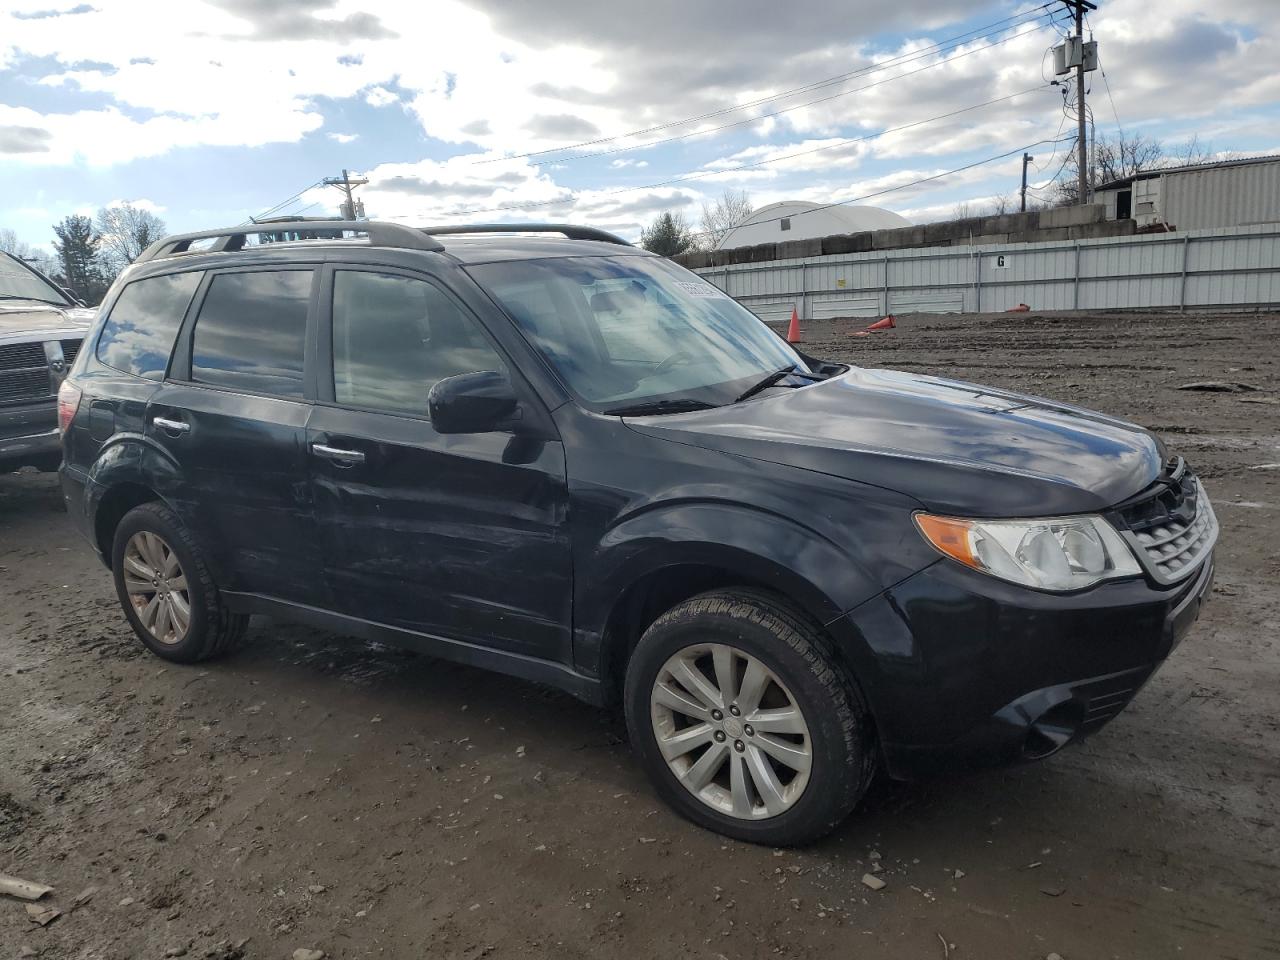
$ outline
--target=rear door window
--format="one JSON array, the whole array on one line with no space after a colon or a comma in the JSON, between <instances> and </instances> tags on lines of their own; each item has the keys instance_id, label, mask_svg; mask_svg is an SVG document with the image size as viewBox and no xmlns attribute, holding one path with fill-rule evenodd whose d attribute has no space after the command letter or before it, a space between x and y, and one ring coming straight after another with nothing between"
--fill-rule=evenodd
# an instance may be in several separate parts
<instances>
[{"instance_id":1,"label":"rear door window","mask_svg":"<svg viewBox=\"0 0 1280 960\"><path fill-rule=\"evenodd\" d=\"M304 397L304 361L306 330L314 270L274 270L218 274L212 279L195 322L191 350L191 380L238 390L291 398Z\"/></svg>"},{"instance_id":2,"label":"rear door window","mask_svg":"<svg viewBox=\"0 0 1280 960\"><path fill-rule=\"evenodd\" d=\"M127 285L113 306L97 342L96 354L99 361L115 369L147 379L163 380L177 331L203 276L203 272L189 272L141 279Z\"/></svg>"}]
</instances>

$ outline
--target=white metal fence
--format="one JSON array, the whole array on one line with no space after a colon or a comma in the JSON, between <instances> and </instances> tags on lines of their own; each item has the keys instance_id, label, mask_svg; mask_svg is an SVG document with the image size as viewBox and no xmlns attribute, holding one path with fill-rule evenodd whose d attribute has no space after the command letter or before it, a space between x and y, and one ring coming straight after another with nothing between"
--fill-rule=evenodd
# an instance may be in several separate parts
<instances>
[{"instance_id":1,"label":"white metal fence","mask_svg":"<svg viewBox=\"0 0 1280 960\"><path fill-rule=\"evenodd\" d=\"M918 248L702 268L696 271L767 321L783 320L796 308L802 318L867 317L890 313L1003 311L1023 303L1037 310L1153 308L1254 308L1280 305L1280 226L1248 227L1060 242Z\"/></svg>"}]
</instances>

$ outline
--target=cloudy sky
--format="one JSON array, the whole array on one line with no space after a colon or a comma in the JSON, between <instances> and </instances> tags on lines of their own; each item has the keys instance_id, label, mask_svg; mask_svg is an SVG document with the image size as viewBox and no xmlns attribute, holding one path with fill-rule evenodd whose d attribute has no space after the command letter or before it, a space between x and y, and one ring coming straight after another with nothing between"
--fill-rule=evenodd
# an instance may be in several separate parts
<instances>
[{"instance_id":1,"label":"cloudy sky","mask_svg":"<svg viewBox=\"0 0 1280 960\"><path fill-rule=\"evenodd\" d=\"M4 0L0 0L0 223L32 244L48 245L53 221L124 199L158 211L174 231L221 225L268 212L333 213L339 194L314 184L346 167L372 181L362 192L369 215L421 223L511 219L573 220L632 235L660 209L685 208L694 219L702 201L728 188L747 189L757 206L780 199L866 200L920 221L947 217L959 202L1016 193L1022 147L1071 134L1046 52L1067 25L1062 4L922 0L656 0L626 5L597 0ZM1277 0L1101 0L1090 22L1108 79L1092 74L1090 103L1099 133L1136 132L1174 144L1194 135L1217 151L1280 152L1280 21ZM1038 143L1031 180L1045 183L1059 170L1066 144ZM1008 152L1008 158L947 173Z\"/></svg>"}]
</instances>

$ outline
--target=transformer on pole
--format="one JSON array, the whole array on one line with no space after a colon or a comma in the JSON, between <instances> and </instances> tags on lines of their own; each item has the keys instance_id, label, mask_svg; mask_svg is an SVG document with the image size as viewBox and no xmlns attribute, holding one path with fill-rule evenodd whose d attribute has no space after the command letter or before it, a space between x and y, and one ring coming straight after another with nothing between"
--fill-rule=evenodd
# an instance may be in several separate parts
<instances>
[{"instance_id":1,"label":"transformer on pole","mask_svg":"<svg viewBox=\"0 0 1280 960\"><path fill-rule=\"evenodd\" d=\"M1087 134L1087 120L1085 108L1085 72L1097 68L1097 42L1086 43L1084 39L1084 17L1086 10L1097 10L1096 5L1088 0L1061 0L1074 14L1076 34L1055 50L1055 65L1060 76L1074 70L1076 74L1078 127L1077 156L1078 172L1078 204L1087 204L1089 200Z\"/></svg>"},{"instance_id":2,"label":"transformer on pole","mask_svg":"<svg viewBox=\"0 0 1280 960\"><path fill-rule=\"evenodd\" d=\"M364 219L365 215L363 201L354 199L352 188L356 186L367 185L370 181L366 178L352 179L346 169L343 169L341 178L334 177L324 178L324 185L336 187L344 191L346 198L339 207L341 219L348 220Z\"/></svg>"}]
</instances>

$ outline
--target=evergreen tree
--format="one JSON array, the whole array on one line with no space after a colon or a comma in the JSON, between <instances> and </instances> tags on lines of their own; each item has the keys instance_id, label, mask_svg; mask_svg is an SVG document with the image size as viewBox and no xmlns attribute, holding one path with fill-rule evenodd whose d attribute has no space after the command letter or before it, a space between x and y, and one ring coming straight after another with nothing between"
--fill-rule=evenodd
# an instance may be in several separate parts
<instances>
[{"instance_id":1,"label":"evergreen tree","mask_svg":"<svg viewBox=\"0 0 1280 960\"><path fill-rule=\"evenodd\" d=\"M697 248L696 238L681 212L664 211L655 218L648 227L641 231L641 244L645 249L663 256L671 257Z\"/></svg>"},{"instance_id":2,"label":"evergreen tree","mask_svg":"<svg viewBox=\"0 0 1280 960\"><path fill-rule=\"evenodd\" d=\"M73 215L64 218L62 222L53 226L57 239L54 246L61 273L59 280L84 302L91 305L99 304L109 285L99 257L99 238L94 232L92 220L88 216Z\"/></svg>"}]
</instances>

